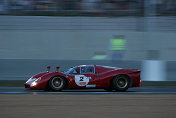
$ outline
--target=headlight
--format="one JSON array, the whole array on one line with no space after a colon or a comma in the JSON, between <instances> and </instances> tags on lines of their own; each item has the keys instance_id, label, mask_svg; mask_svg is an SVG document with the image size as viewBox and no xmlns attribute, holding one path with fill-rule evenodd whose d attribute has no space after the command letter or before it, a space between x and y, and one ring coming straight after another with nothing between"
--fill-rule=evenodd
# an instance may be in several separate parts
<instances>
[{"instance_id":1,"label":"headlight","mask_svg":"<svg viewBox=\"0 0 176 118\"><path fill-rule=\"evenodd\" d=\"M36 86L38 84L34 81L31 85L32 86Z\"/></svg>"},{"instance_id":2,"label":"headlight","mask_svg":"<svg viewBox=\"0 0 176 118\"><path fill-rule=\"evenodd\" d=\"M37 84L41 79L41 77L37 79L36 78L34 82L32 82L31 86L36 86Z\"/></svg>"}]
</instances>

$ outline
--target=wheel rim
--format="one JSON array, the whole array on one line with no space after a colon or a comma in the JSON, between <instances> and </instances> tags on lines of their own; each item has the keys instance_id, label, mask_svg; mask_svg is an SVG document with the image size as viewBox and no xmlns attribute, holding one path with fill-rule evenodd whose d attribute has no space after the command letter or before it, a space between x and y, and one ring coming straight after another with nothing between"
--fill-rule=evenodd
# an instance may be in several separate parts
<instances>
[{"instance_id":1,"label":"wheel rim","mask_svg":"<svg viewBox=\"0 0 176 118\"><path fill-rule=\"evenodd\" d=\"M52 86L55 88L61 88L63 84L63 80L59 77L54 77L52 80Z\"/></svg>"},{"instance_id":2,"label":"wheel rim","mask_svg":"<svg viewBox=\"0 0 176 118\"><path fill-rule=\"evenodd\" d=\"M126 78L121 77L115 82L117 82L117 86L120 88L125 88L127 86L128 82Z\"/></svg>"}]
</instances>

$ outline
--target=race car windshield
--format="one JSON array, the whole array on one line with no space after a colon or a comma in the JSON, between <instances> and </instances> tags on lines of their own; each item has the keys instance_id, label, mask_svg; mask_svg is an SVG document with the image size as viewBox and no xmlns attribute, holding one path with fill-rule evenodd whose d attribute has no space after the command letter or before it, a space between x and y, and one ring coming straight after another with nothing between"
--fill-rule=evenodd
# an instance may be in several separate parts
<instances>
[{"instance_id":1,"label":"race car windshield","mask_svg":"<svg viewBox=\"0 0 176 118\"><path fill-rule=\"evenodd\" d=\"M74 67L69 69L67 70L69 71L66 71L65 75L66 73L66 75L71 74L77 74L79 72L79 68L78 67Z\"/></svg>"}]
</instances>

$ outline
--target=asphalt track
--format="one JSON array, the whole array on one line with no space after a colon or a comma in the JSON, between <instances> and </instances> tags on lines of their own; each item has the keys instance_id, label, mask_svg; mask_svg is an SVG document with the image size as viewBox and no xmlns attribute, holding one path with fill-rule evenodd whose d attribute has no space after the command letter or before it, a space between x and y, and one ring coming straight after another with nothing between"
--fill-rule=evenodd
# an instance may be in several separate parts
<instances>
[{"instance_id":1,"label":"asphalt track","mask_svg":"<svg viewBox=\"0 0 176 118\"><path fill-rule=\"evenodd\" d=\"M47 92L42 90L27 90L23 87L0 87L0 94L66 94L70 95L79 94L176 94L176 88L155 88L147 87L133 88L129 88L128 91L124 92L108 92L102 89L85 89L79 90L81 89L77 90L64 90L60 92L50 92L52 91Z\"/></svg>"},{"instance_id":2,"label":"asphalt track","mask_svg":"<svg viewBox=\"0 0 176 118\"><path fill-rule=\"evenodd\" d=\"M71 90L65 90L61 92L49 92L34 90L33 91L25 90L24 87L0 87L0 117L3 118L32 118L30 117L37 118L175 118L176 114L175 110L176 106L175 98L176 100L176 88L151 88L145 87L135 88L131 88L126 92L107 92L101 89Z\"/></svg>"}]
</instances>

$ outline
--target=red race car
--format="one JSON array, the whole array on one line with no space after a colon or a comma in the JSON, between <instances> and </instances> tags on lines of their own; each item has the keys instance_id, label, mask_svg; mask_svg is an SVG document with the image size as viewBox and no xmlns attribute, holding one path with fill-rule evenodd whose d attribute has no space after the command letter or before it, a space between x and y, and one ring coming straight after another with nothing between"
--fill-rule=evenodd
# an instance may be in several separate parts
<instances>
[{"instance_id":1,"label":"red race car","mask_svg":"<svg viewBox=\"0 0 176 118\"><path fill-rule=\"evenodd\" d=\"M114 91L112 90L121 91L126 91L128 88L133 87L140 87L140 81L141 83L140 76L140 71L138 70L123 69L121 68L107 66L95 65L79 65L81 66L76 66L71 68L64 72L59 72L59 66L56 67L56 72L49 72L50 68L50 66L46 67L49 69L46 72L40 73L32 77L25 83L25 87L26 89L45 90L60 91L64 89L104 89L108 91Z\"/></svg>"}]
</instances>

